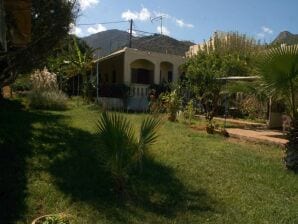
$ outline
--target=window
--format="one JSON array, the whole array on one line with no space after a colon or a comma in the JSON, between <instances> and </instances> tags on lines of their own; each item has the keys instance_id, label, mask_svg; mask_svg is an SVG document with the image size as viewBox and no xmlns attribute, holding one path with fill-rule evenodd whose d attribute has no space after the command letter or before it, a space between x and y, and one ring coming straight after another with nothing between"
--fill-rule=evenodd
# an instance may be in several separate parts
<instances>
[{"instance_id":1,"label":"window","mask_svg":"<svg viewBox=\"0 0 298 224\"><path fill-rule=\"evenodd\" d=\"M172 82L173 80L173 73L174 72L170 71L168 73L168 82Z\"/></svg>"},{"instance_id":2,"label":"window","mask_svg":"<svg viewBox=\"0 0 298 224\"><path fill-rule=\"evenodd\" d=\"M145 84L151 84L153 81L153 71L152 71L145 69L132 69L132 83Z\"/></svg>"},{"instance_id":3,"label":"window","mask_svg":"<svg viewBox=\"0 0 298 224\"><path fill-rule=\"evenodd\" d=\"M113 70L112 75L112 83L116 83L116 72L117 71Z\"/></svg>"}]
</instances>

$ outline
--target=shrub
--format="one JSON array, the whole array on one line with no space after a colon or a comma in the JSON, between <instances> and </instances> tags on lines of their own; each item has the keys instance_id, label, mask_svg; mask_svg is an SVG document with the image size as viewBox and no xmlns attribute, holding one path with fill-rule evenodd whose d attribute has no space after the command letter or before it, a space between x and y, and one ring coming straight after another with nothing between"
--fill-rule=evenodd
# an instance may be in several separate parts
<instances>
[{"instance_id":1,"label":"shrub","mask_svg":"<svg viewBox=\"0 0 298 224\"><path fill-rule=\"evenodd\" d=\"M148 95L149 107L149 112L154 115L159 115L159 113L163 113L165 112L165 108L163 104L163 100L157 94L155 89L151 89Z\"/></svg>"},{"instance_id":2,"label":"shrub","mask_svg":"<svg viewBox=\"0 0 298 224\"><path fill-rule=\"evenodd\" d=\"M266 102L263 102L257 99L257 97L252 95L253 96L247 96L239 103L239 107L241 112L246 115L248 115L248 118L253 119L263 119L266 117L267 107Z\"/></svg>"},{"instance_id":3,"label":"shrub","mask_svg":"<svg viewBox=\"0 0 298 224\"><path fill-rule=\"evenodd\" d=\"M11 87L14 92L18 92L29 91L32 89L32 84L30 80L30 77L26 76L22 77L17 78L17 79L11 86Z\"/></svg>"},{"instance_id":4,"label":"shrub","mask_svg":"<svg viewBox=\"0 0 298 224\"><path fill-rule=\"evenodd\" d=\"M188 124L191 124L193 118L195 114L195 112L193 100L190 100L187 104L184 111L183 112L183 116L186 122L188 122Z\"/></svg>"},{"instance_id":5,"label":"shrub","mask_svg":"<svg viewBox=\"0 0 298 224\"><path fill-rule=\"evenodd\" d=\"M181 100L176 90L172 90L174 91L168 93L162 94L160 96L164 103L164 105L168 114L168 120L171 121L176 121L177 119L177 114L180 108L181 104Z\"/></svg>"},{"instance_id":6,"label":"shrub","mask_svg":"<svg viewBox=\"0 0 298 224\"><path fill-rule=\"evenodd\" d=\"M138 139L135 135L132 123L128 119L121 115L117 114L111 114L104 112L100 117L97 125L98 127L98 134L100 141L99 155L104 167L111 175L114 181L114 188L117 193L123 194L125 191L125 183L132 168L139 166L142 170L142 162L147 150L157 140L157 129L160 124L160 120L149 117L142 122Z\"/></svg>"},{"instance_id":7,"label":"shrub","mask_svg":"<svg viewBox=\"0 0 298 224\"><path fill-rule=\"evenodd\" d=\"M31 75L30 79L32 83L32 89L30 93L28 95L29 102L29 106L35 109L43 109L62 110L66 109L67 105L67 97L63 92L58 89L57 79L56 74L48 72L49 71L45 68L42 70L37 70Z\"/></svg>"},{"instance_id":8,"label":"shrub","mask_svg":"<svg viewBox=\"0 0 298 224\"><path fill-rule=\"evenodd\" d=\"M40 109L59 110L65 110L67 107L67 97L63 92L58 90L50 91L51 90L45 91L39 91L33 90L28 94L29 104L30 107L36 109Z\"/></svg>"}]
</instances>

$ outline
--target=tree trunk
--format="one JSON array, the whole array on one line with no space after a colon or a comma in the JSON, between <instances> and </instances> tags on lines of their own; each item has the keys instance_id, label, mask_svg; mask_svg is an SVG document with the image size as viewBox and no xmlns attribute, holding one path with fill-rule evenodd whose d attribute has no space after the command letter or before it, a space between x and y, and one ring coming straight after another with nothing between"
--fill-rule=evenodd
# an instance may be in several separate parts
<instances>
[{"instance_id":1,"label":"tree trunk","mask_svg":"<svg viewBox=\"0 0 298 224\"><path fill-rule=\"evenodd\" d=\"M72 77L72 94L74 97L75 93L75 79L76 78Z\"/></svg>"},{"instance_id":2,"label":"tree trunk","mask_svg":"<svg viewBox=\"0 0 298 224\"><path fill-rule=\"evenodd\" d=\"M77 88L78 86L77 90L77 94L79 97L80 93L80 76L78 74L78 83Z\"/></svg>"},{"instance_id":3,"label":"tree trunk","mask_svg":"<svg viewBox=\"0 0 298 224\"><path fill-rule=\"evenodd\" d=\"M291 170L292 170L297 173L298 173L298 120L296 115L293 119L293 123L291 128L287 136L289 141L286 145L285 155L284 159L286 167Z\"/></svg>"},{"instance_id":4,"label":"tree trunk","mask_svg":"<svg viewBox=\"0 0 298 224\"><path fill-rule=\"evenodd\" d=\"M0 87L0 100L4 98L3 95L3 89L4 88Z\"/></svg>"}]
</instances>

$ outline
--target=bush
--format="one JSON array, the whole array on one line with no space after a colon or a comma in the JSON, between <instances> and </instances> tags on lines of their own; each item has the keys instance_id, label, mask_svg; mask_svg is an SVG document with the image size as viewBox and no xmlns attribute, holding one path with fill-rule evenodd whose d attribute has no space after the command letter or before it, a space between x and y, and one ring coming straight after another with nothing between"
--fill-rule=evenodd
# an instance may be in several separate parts
<instances>
[{"instance_id":1,"label":"bush","mask_svg":"<svg viewBox=\"0 0 298 224\"><path fill-rule=\"evenodd\" d=\"M56 74L48 72L49 71L45 68L42 70L37 70L31 75L30 80L31 80L33 89L32 90L28 95L29 103L30 108L38 109L63 110L67 108L67 97L63 92L58 89L57 79Z\"/></svg>"},{"instance_id":2,"label":"bush","mask_svg":"<svg viewBox=\"0 0 298 224\"><path fill-rule=\"evenodd\" d=\"M263 119L266 117L267 107L266 102L261 102L263 101L258 100L256 96L246 96L239 104L239 108L242 113L248 116L249 119Z\"/></svg>"},{"instance_id":3,"label":"bush","mask_svg":"<svg viewBox=\"0 0 298 224\"><path fill-rule=\"evenodd\" d=\"M160 120L149 117L142 122L138 136L136 138L133 124L125 117L116 113L111 114L104 112L101 115L97 124L99 140L100 140L99 155L104 168L110 173L114 181L114 189L116 193L123 194L125 191L125 185L131 170L137 167L142 171L142 162L150 146L156 142L158 136L157 133L157 129L160 124Z\"/></svg>"},{"instance_id":4,"label":"bush","mask_svg":"<svg viewBox=\"0 0 298 224\"><path fill-rule=\"evenodd\" d=\"M30 91L32 88L32 82L31 84L29 77L27 76L23 76L25 77L21 77L16 80L11 86L12 90L15 92L19 92Z\"/></svg>"},{"instance_id":5,"label":"bush","mask_svg":"<svg viewBox=\"0 0 298 224\"><path fill-rule=\"evenodd\" d=\"M168 120L171 121L176 121L177 119L177 114L180 109L181 104L181 100L176 90L172 90L174 91L168 93L162 94L160 96L164 103L164 107L165 107L168 114Z\"/></svg>"},{"instance_id":6,"label":"bush","mask_svg":"<svg viewBox=\"0 0 298 224\"><path fill-rule=\"evenodd\" d=\"M32 91L28 94L29 104L30 107L36 109L40 109L59 110L65 110L67 107L67 97L63 92L58 90L50 91L39 91L33 90L35 91Z\"/></svg>"},{"instance_id":7,"label":"bush","mask_svg":"<svg viewBox=\"0 0 298 224\"><path fill-rule=\"evenodd\" d=\"M187 104L183 112L183 116L185 120L188 124L191 124L195 114L195 110L193 102L193 100L190 100Z\"/></svg>"}]
</instances>

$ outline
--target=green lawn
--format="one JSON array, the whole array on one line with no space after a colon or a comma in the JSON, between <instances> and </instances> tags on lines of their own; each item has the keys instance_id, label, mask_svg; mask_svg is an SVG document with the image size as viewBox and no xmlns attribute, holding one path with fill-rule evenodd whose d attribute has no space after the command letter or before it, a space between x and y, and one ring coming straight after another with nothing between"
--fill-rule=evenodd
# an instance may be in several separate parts
<instances>
[{"instance_id":1,"label":"green lawn","mask_svg":"<svg viewBox=\"0 0 298 224\"><path fill-rule=\"evenodd\" d=\"M100 113L99 108L72 101L71 109L63 112L35 111L27 110L17 101L3 101L0 106L0 224L29 223L37 216L50 213L66 213L72 215L72 223L84 224L109 223L246 223L298 223L298 176L285 170L282 164L282 150L277 148L240 142L206 134L189 128L181 123L173 123L165 122L159 131L160 135L159 141L150 151L150 159L146 159L143 173L132 175L128 184L129 195L126 200L121 200L113 193L111 180L101 167L96 156L97 143L96 130L96 122ZM138 126L144 114L129 114L128 117Z\"/></svg>"}]
</instances>

